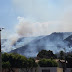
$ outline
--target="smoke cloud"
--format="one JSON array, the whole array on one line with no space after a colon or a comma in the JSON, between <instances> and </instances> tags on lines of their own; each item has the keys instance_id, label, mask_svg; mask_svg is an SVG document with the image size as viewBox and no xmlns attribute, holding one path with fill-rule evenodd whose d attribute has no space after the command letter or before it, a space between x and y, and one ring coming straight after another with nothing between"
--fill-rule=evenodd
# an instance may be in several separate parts
<instances>
[{"instance_id":1,"label":"smoke cloud","mask_svg":"<svg viewBox=\"0 0 72 72\"><path fill-rule=\"evenodd\" d=\"M70 13L65 14L61 21L57 21L45 22L41 23L43 22L39 23L41 22L30 22L25 20L24 17L20 17L16 18L20 21L19 22L16 26L16 31L18 35L26 37L33 36L47 35L51 34L53 32L72 32L72 13L68 12Z\"/></svg>"},{"instance_id":2,"label":"smoke cloud","mask_svg":"<svg viewBox=\"0 0 72 72\"><path fill-rule=\"evenodd\" d=\"M16 9L16 12L20 14L21 12L21 15L25 15L26 16L24 17L19 17L21 16L17 17L18 21L18 22L15 27L16 33L13 34L9 37L10 43L8 44L12 45L21 37L31 37L35 36L36 38L36 36L47 35L51 34L53 32L72 32L72 7L71 9L72 5L71 7L72 3L72 0L64 0L64 2L63 4L63 0L59 0L58 5L60 6L57 6L51 3L49 7L49 5L46 1L46 3L43 1L39 2L39 0L34 0L36 1L30 0L25 1L27 0L12 0L13 2L14 9ZM34 20L30 21L29 22L30 18L29 20L25 18L26 17L35 18L35 22L32 21ZM26 39L25 39L26 41L28 40ZM32 40L28 41L29 42ZM6 43L5 45L7 45ZM8 37L8 34L7 35Z\"/></svg>"},{"instance_id":3,"label":"smoke cloud","mask_svg":"<svg viewBox=\"0 0 72 72\"><path fill-rule=\"evenodd\" d=\"M23 17L19 17L21 16L17 17L18 21L18 25L17 23L15 28L16 30L16 34L12 35L11 35L9 39L11 40L11 45L12 45L21 37L31 37L35 36L33 37L44 35L48 35L52 33L53 32L72 32L72 12L71 11L69 12L65 13L61 20L62 21L56 21L42 22L33 22L29 21Z\"/></svg>"},{"instance_id":4,"label":"smoke cloud","mask_svg":"<svg viewBox=\"0 0 72 72\"><path fill-rule=\"evenodd\" d=\"M15 35L11 35L8 39L10 40L10 45L12 45L20 38L17 34L13 34Z\"/></svg>"},{"instance_id":5,"label":"smoke cloud","mask_svg":"<svg viewBox=\"0 0 72 72\"><path fill-rule=\"evenodd\" d=\"M51 2L49 1L45 2L47 1L41 1L41 2L38 0L32 1L34 0L26 0L28 1L24 0L13 0L12 3L14 7L14 9L15 9L17 13L21 13L21 15L25 15L25 17L19 17L21 16L17 17L18 21L18 23L15 28L16 30L16 34L20 37L31 37L35 36L48 35L52 33L53 32L72 32L72 0L63 0L65 1L61 0L57 1L53 4L51 0ZM26 17L35 18L35 20L36 22L29 21L30 19L29 20L25 18ZM16 37L15 41L16 41L18 37ZM51 3L50 5L48 4ZM14 39L13 42L14 44ZM57 6L56 4L57 2ZM50 3L47 3L48 2Z\"/></svg>"},{"instance_id":6,"label":"smoke cloud","mask_svg":"<svg viewBox=\"0 0 72 72\"><path fill-rule=\"evenodd\" d=\"M57 21L49 22L42 22L44 23L40 22L42 23L38 22L33 22L25 21L24 17L18 17L17 20L18 18L19 22L16 26L16 31L18 35L26 37L33 36L47 35L53 32L54 31L56 31L56 27L58 27L57 23L58 25L58 22Z\"/></svg>"}]
</instances>

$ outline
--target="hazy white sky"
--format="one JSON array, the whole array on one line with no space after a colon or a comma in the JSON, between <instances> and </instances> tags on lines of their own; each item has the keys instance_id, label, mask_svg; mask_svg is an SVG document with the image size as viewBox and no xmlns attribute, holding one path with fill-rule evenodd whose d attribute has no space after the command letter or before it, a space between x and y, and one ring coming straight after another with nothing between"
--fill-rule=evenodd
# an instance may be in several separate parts
<instances>
[{"instance_id":1,"label":"hazy white sky","mask_svg":"<svg viewBox=\"0 0 72 72\"><path fill-rule=\"evenodd\" d=\"M2 33L2 38L5 38L10 36L11 38L12 36L12 35L16 37L16 36L20 35L18 36L30 36L45 35L49 34L53 32L72 32L72 0L0 0L0 27L5 27L5 29Z\"/></svg>"}]
</instances>

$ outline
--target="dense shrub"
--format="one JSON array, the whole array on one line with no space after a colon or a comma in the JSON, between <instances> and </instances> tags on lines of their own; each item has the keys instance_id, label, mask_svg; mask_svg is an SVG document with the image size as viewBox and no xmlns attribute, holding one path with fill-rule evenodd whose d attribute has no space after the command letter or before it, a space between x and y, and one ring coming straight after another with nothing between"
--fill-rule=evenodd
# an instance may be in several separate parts
<instances>
[{"instance_id":1,"label":"dense shrub","mask_svg":"<svg viewBox=\"0 0 72 72\"><path fill-rule=\"evenodd\" d=\"M67 62L67 67L70 68L72 68L72 57L70 56L69 55L66 59L68 63Z\"/></svg>"},{"instance_id":2,"label":"dense shrub","mask_svg":"<svg viewBox=\"0 0 72 72\"><path fill-rule=\"evenodd\" d=\"M9 71L9 72L14 70L12 69L15 68L25 68L27 72L28 72L30 68L32 71L32 69L37 67L37 64L33 58L30 58L28 59L24 56L17 54L9 54L5 53L3 54L2 55L2 67L6 69L7 67Z\"/></svg>"},{"instance_id":3,"label":"dense shrub","mask_svg":"<svg viewBox=\"0 0 72 72\"><path fill-rule=\"evenodd\" d=\"M56 61L49 59L41 59L38 63L40 67L57 67L58 65Z\"/></svg>"},{"instance_id":4,"label":"dense shrub","mask_svg":"<svg viewBox=\"0 0 72 72\"><path fill-rule=\"evenodd\" d=\"M2 67L5 68L10 68L10 66L11 66L9 61L5 62L2 62Z\"/></svg>"}]
</instances>

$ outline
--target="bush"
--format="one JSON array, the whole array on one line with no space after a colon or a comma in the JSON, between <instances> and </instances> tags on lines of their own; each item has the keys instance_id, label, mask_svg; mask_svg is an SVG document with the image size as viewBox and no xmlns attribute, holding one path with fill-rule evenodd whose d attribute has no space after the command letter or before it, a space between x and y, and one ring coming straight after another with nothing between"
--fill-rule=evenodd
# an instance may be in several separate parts
<instances>
[{"instance_id":1,"label":"bush","mask_svg":"<svg viewBox=\"0 0 72 72\"><path fill-rule=\"evenodd\" d=\"M38 63L40 67L57 67L58 65L56 61L49 59L41 59Z\"/></svg>"},{"instance_id":2,"label":"bush","mask_svg":"<svg viewBox=\"0 0 72 72\"><path fill-rule=\"evenodd\" d=\"M24 69L28 72L30 68L32 71L32 69L37 67L38 66L34 59L32 58L27 59L26 57L18 54L13 55L15 54L9 54L5 53L3 54L2 55L2 66L5 70L6 68L10 71L8 72L14 71L13 68L26 68Z\"/></svg>"},{"instance_id":3,"label":"bush","mask_svg":"<svg viewBox=\"0 0 72 72\"><path fill-rule=\"evenodd\" d=\"M11 66L9 61L5 62L2 62L2 67L5 68L10 68L10 66Z\"/></svg>"},{"instance_id":4,"label":"bush","mask_svg":"<svg viewBox=\"0 0 72 72\"><path fill-rule=\"evenodd\" d=\"M13 55L15 54L9 54L6 53L2 54L2 56L3 65L5 64L6 65L9 61L11 68L18 68L23 67L23 64L26 63L27 59L26 57L18 54ZM5 66L3 66L3 67L4 67Z\"/></svg>"},{"instance_id":5,"label":"bush","mask_svg":"<svg viewBox=\"0 0 72 72\"><path fill-rule=\"evenodd\" d=\"M67 62L67 67L70 68L72 68L72 57L70 56L69 55L66 59L68 63Z\"/></svg>"}]
</instances>

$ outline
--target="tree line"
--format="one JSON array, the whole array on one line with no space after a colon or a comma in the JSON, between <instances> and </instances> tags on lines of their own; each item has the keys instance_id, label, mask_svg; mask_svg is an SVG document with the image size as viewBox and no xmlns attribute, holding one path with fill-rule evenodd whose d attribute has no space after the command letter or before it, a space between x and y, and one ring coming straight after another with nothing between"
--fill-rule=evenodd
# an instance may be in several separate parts
<instances>
[{"instance_id":1,"label":"tree line","mask_svg":"<svg viewBox=\"0 0 72 72\"><path fill-rule=\"evenodd\" d=\"M67 63L66 64L67 68L72 68L72 53L66 53L63 51L58 52L60 53L54 54L53 51L49 50L48 51L46 50L42 50L38 53L37 58L37 59L41 59L45 58L46 59L54 59L65 60L66 58Z\"/></svg>"},{"instance_id":2,"label":"tree line","mask_svg":"<svg viewBox=\"0 0 72 72\"><path fill-rule=\"evenodd\" d=\"M60 51L60 55L61 56L57 57L56 53L55 55L51 50L46 51L48 50L41 50L37 55L37 59L40 61L36 62L34 58L26 58L25 56L18 54L10 53L12 54L4 53L2 55L2 68L4 69L8 69L8 72L13 71L11 72L16 72L12 69L15 68L20 68L21 69L25 72L29 72L29 70L32 72L33 70L33 68L35 68L35 72L36 72L36 70L39 64L40 67L57 67L58 65L58 63L54 60L56 59L58 59L56 58L60 59L64 59L64 52L62 51ZM67 67L72 67L72 55L70 54L69 56L69 53L66 57L67 62L68 60ZM23 69L23 68L24 68L25 69Z\"/></svg>"},{"instance_id":3,"label":"tree line","mask_svg":"<svg viewBox=\"0 0 72 72\"><path fill-rule=\"evenodd\" d=\"M28 58L28 59L24 56L17 54L11 54L5 53L3 54L2 55L2 68L4 69L8 69L8 72L12 72L10 71L14 72L13 68L24 68L25 71L24 72L26 71L27 72L30 70L31 70L34 68L36 68L38 66L34 59L32 58ZM31 71L31 72L32 72L33 71Z\"/></svg>"}]
</instances>

